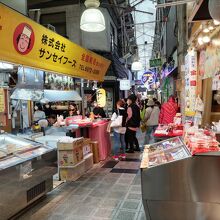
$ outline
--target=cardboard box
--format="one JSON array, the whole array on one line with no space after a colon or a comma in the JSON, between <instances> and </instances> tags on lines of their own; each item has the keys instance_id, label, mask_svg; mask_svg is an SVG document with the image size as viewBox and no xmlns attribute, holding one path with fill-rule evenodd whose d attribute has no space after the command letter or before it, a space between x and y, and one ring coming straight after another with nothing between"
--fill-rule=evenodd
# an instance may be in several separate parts
<instances>
[{"instance_id":1,"label":"cardboard box","mask_svg":"<svg viewBox=\"0 0 220 220\"><path fill-rule=\"evenodd\" d=\"M99 161L99 151L98 142L96 141L91 141L90 144L91 142L91 147L93 155L93 159L94 163L99 163L100 159Z\"/></svg>"},{"instance_id":2,"label":"cardboard box","mask_svg":"<svg viewBox=\"0 0 220 220\"><path fill-rule=\"evenodd\" d=\"M91 147L91 143L90 145L91 140L87 138L84 138L83 145L83 153L84 157L92 152Z\"/></svg>"},{"instance_id":3,"label":"cardboard box","mask_svg":"<svg viewBox=\"0 0 220 220\"><path fill-rule=\"evenodd\" d=\"M85 172L85 160L82 161L76 165L72 167L66 167L68 168L62 167L60 169L60 178L62 181L65 180L70 181L74 181L81 177Z\"/></svg>"},{"instance_id":4,"label":"cardboard box","mask_svg":"<svg viewBox=\"0 0 220 220\"><path fill-rule=\"evenodd\" d=\"M84 157L85 163L85 172L86 172L93 167L93 154L91 153L89 154Z\"/></svg>"},{"instance_id":5,"label":"cardboard box","mask_svg":"<svg viewBox=\"0 0 220 220\"><path fill-rule=\"evenodd\" d=\"M73 139L73 142L67 143L62 142L58 142L58 150L71 150L75 147L83 146L83 144L84 138L75 138L77 139Z\"/></svg>"},{"instance_id":6,"label":"cardboard box","mask_svg":"<svg viewBox=\"0 0 220 220\"><path fill-rule=\"evenodd\" d=\"M71 150L59 150L58 157L59 161L59 165L62 166L73 166L82 161L83 159L83 148L82 146L78 146L76 147L75 147Z\"/></svg>"}]
</instances>

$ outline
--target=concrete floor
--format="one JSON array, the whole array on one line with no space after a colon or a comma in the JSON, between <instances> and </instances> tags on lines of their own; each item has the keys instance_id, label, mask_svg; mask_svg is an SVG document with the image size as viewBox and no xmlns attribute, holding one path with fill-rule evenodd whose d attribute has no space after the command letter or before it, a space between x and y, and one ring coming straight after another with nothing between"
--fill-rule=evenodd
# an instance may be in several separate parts
<instances>
[{"instance_id":1,"label":"concrete floor","mask_svg":"<svg viewBox=\"0 0 220 220\"><path fill-rule=\"evenodd\" d=\"M141 199L141 184L139 167L140 163L140 153L128 154L128 161L119 161L114 167L108 168L102 168L103 163L96 165L87 173L75 182L68 182L64 183L48 194L46 198L23 215L19 217L19 220L96 220L146 220Z\"/></svg>"}]
</instances>

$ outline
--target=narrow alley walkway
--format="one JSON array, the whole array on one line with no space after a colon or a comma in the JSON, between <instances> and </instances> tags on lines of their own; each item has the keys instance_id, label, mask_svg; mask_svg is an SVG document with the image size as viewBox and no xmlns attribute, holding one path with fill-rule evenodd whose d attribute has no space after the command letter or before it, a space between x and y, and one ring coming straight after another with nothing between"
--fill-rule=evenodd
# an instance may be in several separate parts
<instances>
[{"instance_id":1,"label":"narrow alley walkway","mask_svg":"<svg viewBox=\"0 0 220 220\"><path fill-rule=\"evenodd\" d=\"M48 194L46 198L19 218L19 220L97 220L145 220L144 212L141 197L141 183L139 167L140 165L140 153L133 154L129 154L127 160L116 162L111 160L101 164L95 165L93 169L75 182L64 183Z\"/></svg>"}]
</instances>

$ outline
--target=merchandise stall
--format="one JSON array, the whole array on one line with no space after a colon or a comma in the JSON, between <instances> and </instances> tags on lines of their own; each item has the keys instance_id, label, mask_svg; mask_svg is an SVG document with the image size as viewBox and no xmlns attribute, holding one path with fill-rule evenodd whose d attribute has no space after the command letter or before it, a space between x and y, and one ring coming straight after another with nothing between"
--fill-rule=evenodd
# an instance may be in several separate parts
<instances>
[{"instance_id":1,"label":"merchandise stall","mask_svg":"<svg viewBox=\"0 0 220 220\"><path fill-rule=\"evenodd\" d=\"M182 138L177 137L162 141L155 144L146 146L144 150L141 166L141 174L142 194L143 204L147 219L152 220L168 220L172 219L185 220L198 220L205 219L214 220L219 218L220 214L220 198L220 188L219 184L220 178L218 168L220 165L220 150L217 142L212 132L201 130L197 130L195 133L196 128L192 134L188 133L185 138L184 142Z\"/></svg>"},{"instance_id":2,"label":"merchandise stall","mask_svg":"<svg viewBox=\"0 0 220 220\"><path fill-rule=\"evenodd\" d=\"M111 62L102 57L77 45L65 38L22 15L1 3L0 4L0 32L1 36L0 53L0 61L12 64L15 69L22 70L19 75L21 84L17 85L11 97L13 100L24 100L28 102L21 103L21 113L29 107L31 109L31 101L38 101L43 99L47 101L54 101L54 97L59 100L65 95L71 96L71 100L79 94L72 95L73 91L61 91L38 89L29 87L25 93L22 84L26 84L31 74L35 76L33 81L37 84L47 80L46 73L53 73L66 76L98 81L103 81L106 72ZM57 144L50 145L32 141L24 138L35 139L43 134L36 135L32 133L24 134L27 136L15 136L5 133L0 135L0 173L1 179L0 183L1 187L0 193L3 198L0 204L1 212L1 218L6 220L47 193L53 188L53 176L57 171ZM11 110L8 106L10 96L0 89L0 114L5 116L0 125L2 130L11 120ZM85 163L83 170L90 167L92 155L89 155L87 147L83 156ZM21 121L20 125L22 129L26 119L22 116L30 116L31 112L27 111L26 114L21 115ZM35 70L31 72L24 71L25 68ZM60 129L76 129L67 126ZM88 142L87 145L83 144L81 148L88 146Z\"/></svg>"},{"instance_id":3,"label":"merchandise stall","mask_svg":"<svg viewBox=\"0 0 220 220\"><path fill-rule=\"evenodd\" d=\"M66 119L66 124L70 126L72 126L77 125L81 131L81 135L82 133L84 134L83 137L87 137L88 138L92 140L90 141L94 141L98 142L99 159L100 161L104 160L110 155L111 151L111 142L109 133L107 131L107 127L109 122L108 119L100 119L92 120L88 118L89 119L81 119L73 117L70 117ZM78 136L80 136L80 134L78 131Z\"/></svg>"}]
</instances>

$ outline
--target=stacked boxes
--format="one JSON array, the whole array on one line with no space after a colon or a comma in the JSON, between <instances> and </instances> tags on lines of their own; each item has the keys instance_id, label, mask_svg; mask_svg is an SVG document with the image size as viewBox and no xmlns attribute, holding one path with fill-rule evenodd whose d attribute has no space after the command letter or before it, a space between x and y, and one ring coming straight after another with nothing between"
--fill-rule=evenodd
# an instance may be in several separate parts
<instances>
[{"instance_id":1,"label":"stacked boxes","mask_svg":"<svg viewBox=\"0 0 220 220\"><path fill-rule=\"evenodd\" d=\"M84 139L83 148L83 153L85 161L85 171L87 171L93 167L93 156L91 146L91 140L87 138Z\"/></svg>"},{"instance_id":2,"label":"stacked boxes","mask_svg":"<svg viewBox=\"0 0 220 220\"><path fill-rule=\"evenodd\" d=\"M88 170L92 168L93 164L93 154L91 153L90 140L91 139L78 138L74 138L76 139L68 139L68 142L63 141L63 140L58 142L58 153L59 171L61 180L68 180L73 181L77 179L81 176Z\"/></svg>"},{"instance_id":3,"label":"stacked boxes","mask_svg":"<svg viewBox=\"0 0 220 220\"><path fill-rule=\"evenodd\" d=\"M73 166L82 161L83 159L83 138L80 139L74 140L74 138L72 142L65 143L61 142L58 142L59 158L59 165L62 166Z\"/></svg>"}]
</instances>

